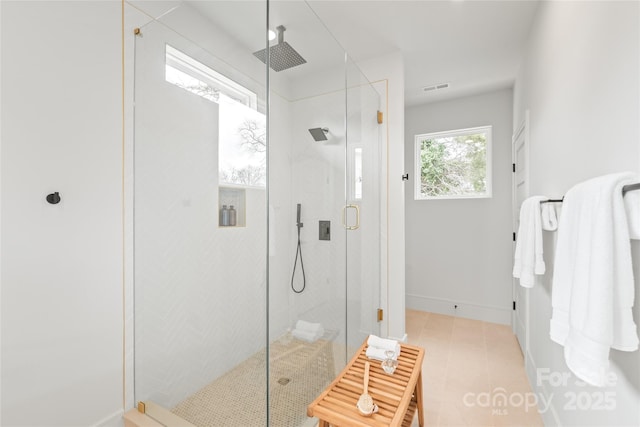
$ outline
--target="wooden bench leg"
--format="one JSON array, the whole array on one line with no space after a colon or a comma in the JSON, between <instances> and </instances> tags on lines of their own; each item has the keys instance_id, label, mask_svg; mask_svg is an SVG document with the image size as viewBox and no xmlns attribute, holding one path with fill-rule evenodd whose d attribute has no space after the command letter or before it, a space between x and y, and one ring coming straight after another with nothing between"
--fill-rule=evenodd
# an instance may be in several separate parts
<instances>
[{"instance_id":1,"label":"wooden bench leg","mask_svg":"<svg viewBox=\"0 0 640 427\"><path fill-rule=\"evenodd\" d=\"M330 427L330 425L327 421L321 420L319 420L318 427Z\"/></svg>"},{"instance_id":2,"label":"wooden bench leg","mask_svg":"<svg viewBox=\"0 0 640 427\"><path fill-rule=\"evenodd\" d=\"M417 411L419 426L422 427L424 426L424 415L423 411L424 411L423 405L424 405L423 399L422 378L422 373L420 368L420 370L414 392L416 397Z\"/></svg>"}]
</instances>

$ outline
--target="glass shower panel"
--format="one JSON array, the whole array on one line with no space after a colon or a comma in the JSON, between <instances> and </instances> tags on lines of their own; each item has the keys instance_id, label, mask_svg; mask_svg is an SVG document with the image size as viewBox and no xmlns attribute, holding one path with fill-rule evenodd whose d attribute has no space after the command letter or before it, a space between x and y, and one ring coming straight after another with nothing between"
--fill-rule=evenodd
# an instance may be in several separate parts
<instances>
[{"instance_id":1,"label":"glass shower panel","mask_svg":"<svg viewBox=\"0 0 640 427\"><path fill-rule=\"evenodd\" d=\"M264 425L267 418L266 277L267 260L266 145L266 117L265 66L252 55L252 48L265 46L266 2L234 2L202 1L189 3L181 2L177 8L142 27L135 41L135 139L134 144L135 210L134 214L135 304L135 399L147 403L147 414L161 420L170 412L197 426L228 425Z\"/></svg>"},{"instance_id":2,"label":"glass shower panel","mask_svg":"<svg viewBox=\"0 0 640 427\"><path fill-rule=\"evenodd\" d=\"M369 333L379 333L376 312L380 295L380 170L380 144L376 119L379 96L305 1L262 1L184 1L169 5L167 13L141 27L135 42L134 241L135 399L146 403L147 414L169 425L166 415L179 417L195 425L292 426L315 425L306 415L306 406L329 384ZM267 13L272 30L281 33L267 48Z\"/></svg>"}]
</instances>

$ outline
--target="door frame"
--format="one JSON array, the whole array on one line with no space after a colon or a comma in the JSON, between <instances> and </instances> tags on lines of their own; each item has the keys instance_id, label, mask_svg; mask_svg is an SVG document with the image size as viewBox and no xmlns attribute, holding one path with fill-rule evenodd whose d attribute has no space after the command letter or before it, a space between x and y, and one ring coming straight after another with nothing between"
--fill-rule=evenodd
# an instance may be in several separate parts
<instances>
[{"instance_id":1,"label":"door frame","mask_svg":"<svg viewBox=\"0 0 640 427\"><path fill-rule=\"evenodd\" d=\"M518 183L516 179L518 176L516 169L519 165L517 160L518 152L517 148L521 145L524 156L523 161L524 165L524 194L523 199L530 196L530 189L529 184L530 176L529 172L530 168L529 155L530 133L530 119L529 110L526 110L524 118L517 128L512 137L512 161L513 165L512 182L512 217L513 231L517 238L520 204L517 191ZM530 342L530 293L528 288L520 287L518 279L512 277L512 298L514 306L512 313L512 330L518 341L523 353L525 366L526 368L527 364ZM518 336L519 314L522 314L523 336ZM512 253L514 255L516 243L514 238L513 244ZM519 293L522 297L522 301L517 296ZM521 305L517 306L516 301Z\"/></svg>"}]
</instances>

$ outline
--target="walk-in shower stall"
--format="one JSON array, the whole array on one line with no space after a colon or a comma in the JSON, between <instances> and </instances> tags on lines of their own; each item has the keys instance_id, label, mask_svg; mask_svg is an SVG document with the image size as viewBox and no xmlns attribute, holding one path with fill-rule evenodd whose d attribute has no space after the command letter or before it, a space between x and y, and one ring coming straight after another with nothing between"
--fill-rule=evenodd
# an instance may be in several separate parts
<instances>
[{"instance_id":1,"label":"walk-in shower stall","mask_svg":"<svg viewBox=\"0 0 640 427\"><path fill-rule=\"evenodd\" d=\"M131 2L150 18L135 31L134 209L134 390L136 402L145 402L148 415L161 419L168 413L196 426L302 426L314 422L306 417L307 406L334 377L369 333L380 333L376 314L380 305L381 267L385 263L381 246L384 190L384 151L377 118L381 97L305 1L201 1L177 2Z\"/></svg>"}]
</instances>

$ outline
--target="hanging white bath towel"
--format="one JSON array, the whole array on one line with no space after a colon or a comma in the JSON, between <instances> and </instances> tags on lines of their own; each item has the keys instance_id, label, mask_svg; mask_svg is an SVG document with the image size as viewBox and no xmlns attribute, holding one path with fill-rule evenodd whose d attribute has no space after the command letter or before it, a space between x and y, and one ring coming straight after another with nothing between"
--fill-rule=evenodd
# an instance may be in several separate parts
<instances>
[{"instance_id":1,"label":"hanging white bath towel","mask_svg":"<svg viewBox=\"0 0 640 427\"><path fill-rule=\"evenodd\" d=\"M535 279L534 275L540 275L544 274L546 269L543 257L542 226L541 223L540 201L548 200L548 197L540 196L533 196L524 200L521 206L519 220L520 222L517 235L514 259L513 276L520 279L520 285L529 288L533 287L535 283Z\"/></svg>"},{"instance_id":2,"label":"hanging white bath towel","mask_svg":"<svg viewBox=\"0 0 640 427\"><path fill-rule=\"evenodd\" d=\"M558 223L557 220L557 212L555 202L547 203L541 204L541 211L542 229L546 231L553 231L557 230Z\"/></svg>"},{"instance_id":3,"label":"hanging white bath towel","mask_svg":"<svg viewBox=\"0 0 640 427\"><path fill-rule=\"evenodd\" d=\"M586 382L596 386L606 386L610 348L626 351L638 350L638 336L632 314L634 298L634 286L628 225L622 194L622 185L638 179L631 173L619 173L592 179L577 185L568 191L564 199L563 209L559 224L552 290L553 313L550 325L550 335L552 340L564 346L565 361L576 376Z\"/></svg>"}]
</instances>

